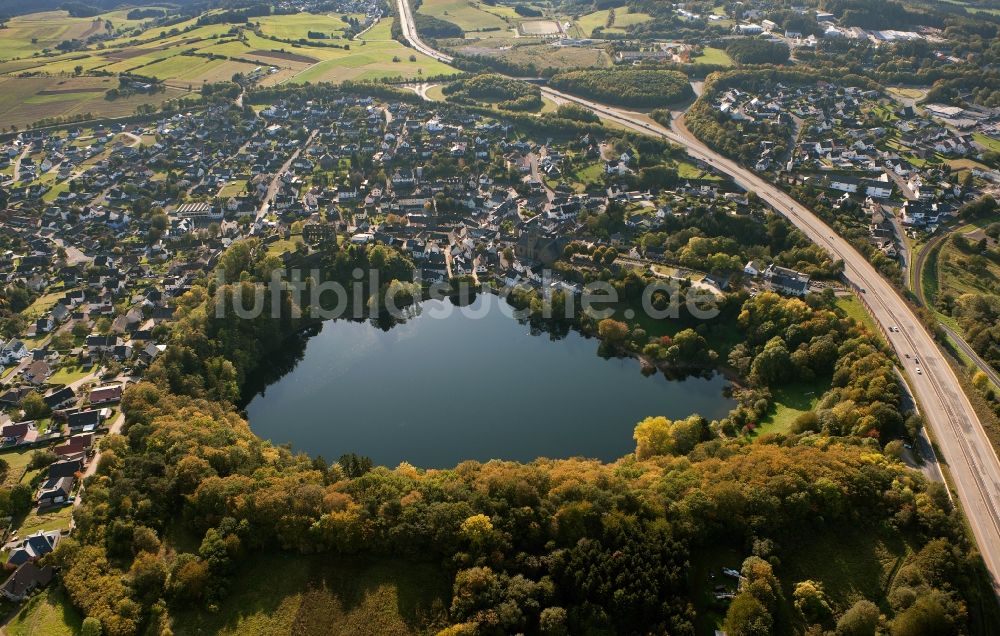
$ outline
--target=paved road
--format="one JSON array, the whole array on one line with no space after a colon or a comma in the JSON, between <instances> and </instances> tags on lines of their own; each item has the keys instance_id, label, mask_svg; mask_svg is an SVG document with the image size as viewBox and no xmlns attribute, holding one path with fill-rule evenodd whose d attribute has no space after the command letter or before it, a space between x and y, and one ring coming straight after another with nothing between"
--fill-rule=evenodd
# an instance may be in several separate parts
<instances>
[{"instance_id":1,"label":"paved road","mask_svg":"<svg viewBox=\"0 0 1000 636\"><path fill-rule=\"evenodd\" d=\"M809 210L777 187L747 169L709 149L686 128L683 117L674 118L670 131L639 114L568 95L544 86L540 88L547 96L565 99L587 107L601 116L636 131L664 138L685 147L690 156L707 163L728 176L741 188L753 192L784 216L812 240L845 263L845 278L859 290L859 296L884 331L887 339L906 364L911 386L919 401L926 421L951 469L952 481L992 579L995 594L1000 598L1000 464L976 414L951 367L909 305L860 253ZM401 18L402 33L414 48L442 62L452 62L452 57L434 50L417 37L408 0L397 0Z\"/></svg>"},{"instance_id":2,"label":"paved road","mask_svg":"<svg viewBox=\"0 0 1000 636\"><path fill-rule=\"evenodd\" d=\"M292 154L274 175L268 187L266 195L257 212L255 220L259 221L265 218L269 212L271 203L277 193L280 183L281 176L288 171L292 163L297 159L303 148L307 148L312 142L319 130L313 130L305 142L299 147Z\"/></svg>"}]
</instances>

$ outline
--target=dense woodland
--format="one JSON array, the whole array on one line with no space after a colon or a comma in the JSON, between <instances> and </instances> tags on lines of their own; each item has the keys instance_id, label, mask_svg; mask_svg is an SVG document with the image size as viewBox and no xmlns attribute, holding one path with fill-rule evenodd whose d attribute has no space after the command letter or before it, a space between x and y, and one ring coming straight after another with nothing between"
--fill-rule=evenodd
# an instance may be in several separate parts
<instances>
[{"instance_id":1,"label":"dense woodland","mask_svg":"<svg viewBox=\"0 0 1000 636\"><path fill-rule=\"evenodd\" d=\"M671 105L694 96L687 77L682 72L667 70L584 70L559 73L550 78L549 84L554 87L580 96L614 104L639 107L654 107Z\"/></svg>"},{"instance_id":2,"label":"dense woodland","mask_svg":"<svg viewBox=\"0 0 1000 636\"><path fill-rule=\"evenodd\" d=\"M541 91L537 86L496 74L486 73L458 80L444 86L443 91L448 101L476 105L484 102L496 104L497 108L514 111L534 111L542 107Z\"/></svg>"}]
</instances>

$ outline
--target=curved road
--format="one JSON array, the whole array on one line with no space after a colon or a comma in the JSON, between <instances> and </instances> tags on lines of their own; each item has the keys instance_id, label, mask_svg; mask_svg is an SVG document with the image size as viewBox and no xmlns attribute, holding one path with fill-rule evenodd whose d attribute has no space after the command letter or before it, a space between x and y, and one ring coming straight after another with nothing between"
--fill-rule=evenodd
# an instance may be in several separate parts
<instances>
[{"instance_id":1,"label":"curved road","mask_svg":"<svg viewBox=\"0 0 1000 636\"><path fill-rule=\"evenodd\" d=\"M638 132L661 137L685 147L690 156L705 162L727 175L743 189L754 192L816 243L845 263L844 277L858 289L859 296L883 330L886 337L907 367L910 383L920 403L925 420L935 437L951 472L952 481L992 579L993 591L1000 599L1000 464L974 410L949 363L945 360L933 339L904 300L859 252L808 209L777 187L747 169L709 149L686 128L683 117L675 118L669 131L640 114L573 96L542 86L540 90L548 96L583 105L603 117ZM402 33L415 50L448 64L454 59L424 44L416 33L408 0L397 0Z\"/></svg>"}]
</instances>

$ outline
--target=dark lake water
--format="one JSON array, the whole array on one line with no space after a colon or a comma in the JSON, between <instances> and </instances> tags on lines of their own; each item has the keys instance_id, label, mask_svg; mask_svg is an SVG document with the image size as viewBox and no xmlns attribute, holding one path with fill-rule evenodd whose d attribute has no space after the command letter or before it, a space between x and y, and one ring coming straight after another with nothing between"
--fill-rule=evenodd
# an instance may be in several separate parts
<instances>
[{"instance_id":1,"label":"dark lake water","mask_svg":"<svg viewBox=\"0 0 1000 636\"><path fill-rule=\"evenodd\" d=\"M710 419L724 417L735 403L722 395L727 382L722 376L668 380L661 374L644 377L634 359L603 359L596 354L600 342L573 332L555 341L546 333L532 335L530 326L511 318L511 309L495 296L486 295L461 310L446 301L423 302L418 315L385 331L368 322L328 321L307 341L301 358L290 371L252 398L247 407L250 425L257 435L332 460L349 451L370 457L378 464L394 466L404 461L423 468L450 467L463 460L559 458L581 456L610 461L634 451L633 428L644 416L661 415L676 419L696 412Z\"/></svg>"}]
</instances>

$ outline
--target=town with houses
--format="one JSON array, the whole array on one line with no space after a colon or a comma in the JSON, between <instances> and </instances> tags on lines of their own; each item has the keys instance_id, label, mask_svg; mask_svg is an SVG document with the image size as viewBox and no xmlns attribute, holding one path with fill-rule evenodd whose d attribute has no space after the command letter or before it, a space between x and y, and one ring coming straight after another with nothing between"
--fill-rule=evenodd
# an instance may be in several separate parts
<instances>
[{"instance_id":1,"label":"town with houses","mask_svg":"<svg viewBox=\"0 0 1000 636\"><path fill-rule=\"evenodd\" d=\"M615 250L614 263L723 294L739 286L801 297L825 284L765 257L701 269L665 256L663 248L642 239L669 219L695 211L766 220L747 194L706 171L666 187L638 187L636 151L620 140L586 134L558 141L530 139L501 118L489 118L431 102L401 102L346 95L327 100L284 99L250 109L227 103L146 123L19 132L3 143L0 156L7 207L2 213L0 267L5 284L22 287L30 303L4 325L0 436L3 446L24 459L21 466L8 465L8 483L30 484L29 510L7 527L6 565L14 572L0 592L15 601L53 576L34 562L68 534L83 478L95 469L98 439L123 424L119 403L124 387L165 350L165 327L192 281L208 274L231 242L252 235L290 265L331 243L392 245L414 261L422 282L466 277L502 288L545 287L579 293L581 284L554 266L570 243ZM932 232L969 194L930 157L957 157L977 149L973 131L991 131L998 118L991 110L928 110L920 115L874 91L850 88L839 91L778 86L757 95L734 89L724 92L715 107L750 131L762 123L786 128L789 142L761 141L757 169L816 183L833 199L853 199L870 211L872 240L892 256L907 232ZM599 223L612 207L625 211L618 226ZM578 184L574 174L589 168L600 178ZM994 184L997 174L976 174Z\"/></svg>"},{"instance_id":2,"label":"town with houses","mask_svg":"<svg viewBox=\"0 0 1000 636\"><path fill-rule=\"evenodd\" d=\"M734 88L721 92L713 106L744 133L761 132L755 155L750 156L758 172L810 184L829 193L829 197L860 201L869 215L872 241L890 256L896 257L906 238L935 232L954 215L970 193L969 186L974 177L982 184L979 193L1000 193L1000 173L978 164L961 173L967 158L990 150L985 140L996 135L1000 124L1000 109L975 106L962 107L928 104L918 113L912 104L904 104L878 91L852 87L839 88L821 82L815 86L793 87L777 83L769 90L756 93Z\"/></svg>"}]
</instances>

